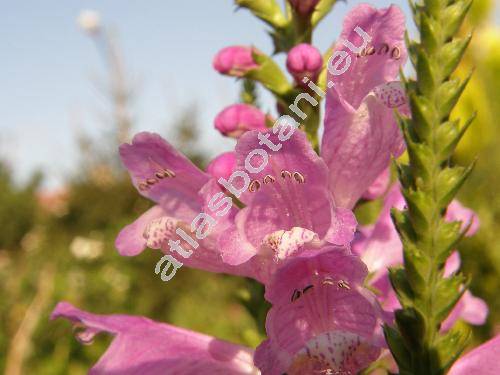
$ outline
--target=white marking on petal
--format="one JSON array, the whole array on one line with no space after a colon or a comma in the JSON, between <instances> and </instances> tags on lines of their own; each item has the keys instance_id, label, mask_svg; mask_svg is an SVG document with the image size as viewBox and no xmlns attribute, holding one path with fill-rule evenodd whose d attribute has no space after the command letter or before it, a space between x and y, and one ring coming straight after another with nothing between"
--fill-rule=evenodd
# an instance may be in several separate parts
<instances>
[{"instance_id":1,"label":"white marking on petal","mask_svg":"<svg viewBox=\"0 0 500 375\"><path fill-rule=\"evenodd\" d=\"M154 249L161 249L163 243L174 237L174 233L180 222L178 220L171 217L164 216L153 220L148 224L143 233L143 237L145 238L148 247Z\"/></svg>"},{"instance_id":2,"label":"white marking on petal","mask_svg":"<svg viewBox=\"0 0 500 375\"><path fill-rule=\"evenodd\" d=\"M367 342L360 335L345 331L334 331L332 332L326 332L316 336L307 342L304 348L297 352L293 360L291 368L295 371L300 370L300 367L311 369L320 369L323 371L329 371L333 374L354 374L362 368L356 368L364 365L367 360L371 357L374 351L378 350Z\"/></svg>"},{"instance_id":3,"label":"white marking on petal","mask_svg":"<svg viewBox=\"0 0 500 375\"><path fill-rule=\"evenodd\" d=\"M388 108L394 108L399 107L407 102L406 96L403 87L399 81L388 82L388 83L377 86L373 91L376 97L385 104Z\"/></svg>"},{"instance_id":4,"label":"white marking on petal","mask_svg":"<svg viewBox=\"0 0 500 375\"><path fill-rule=\"evenodd\" d=\"M299 227L294 227L288 231L282 230L274 232L268 235L263 239L262 244L264 248L269 248L274 254L275 260L282 260L294 254L302 247L307 244L315 246L319 243L319 239L316 233L307 229Z\"/></svg>"}]
</instances>

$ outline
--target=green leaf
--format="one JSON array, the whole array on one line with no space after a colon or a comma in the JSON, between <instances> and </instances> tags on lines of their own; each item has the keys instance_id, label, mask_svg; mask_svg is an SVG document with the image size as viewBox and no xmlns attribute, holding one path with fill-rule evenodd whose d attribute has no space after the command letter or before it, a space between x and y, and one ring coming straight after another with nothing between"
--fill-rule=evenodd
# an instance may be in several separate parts
<instances>
[{"instance_id":1,"label":"green leaf","mask_svg":"<svg viewBox=\"0 0 500 375\"><path fill-rule=\"evenodd\" d=\"M415 308L406 308L406 309L395 310L395 316L398 328L408 347L412 348L412 351L416 351L422 348L422 342L424 338L426 330L426 324L424 316Z\"/></svg>"},{"instance_id":2,"label":"green leaf","mask_svg":"<svg viewBox=\"0 0 500 375\"><path fill-rule=\"evenodd\" d=\"M438 111L438 116L439 120L447 119L454 106L455 106L462 93L470 79L472 74L472 70L469 74L462 82L458 79L453 79L446 82L439 87L436 92L436 107Z\"/></svg>"},{"instance_id":3,"label":"green leaf","mask_svg":"<svg viewBox=\"0 0 500 375\"><path fill-rule=\"evenodd\" d=\"M274 0L235 0L235 4L239 7L248 9L257 17L265 22L271 26L275 28L281 28L286 25L287 21L278 3Z\"/></svg>"},{"instance_id":4,"label":"green leaf","mask_svg":"<svg viewBox=\"0 0 500 375\"><path fill-rule=\"evenodd\" d=\"M397 330L387 325L384 325L383 330L385 339L388 344L392 354L398 365L400 372L407 371L411 368L411 357L409 352L405 345L404 341Z\"/></svg>"},{"instance_id":5,"label":"green leaf","mask_svg":"<svg viewBox=\"0 0 500 375\"><path fill-rule=\"evenodd\" d=\"M331 11L337 0L321 0L317 5L314 12L313 13L311 19L311 23L313 27L317 26L322 19Z\"/></svg>"},{"instance_id":6,"label":"green leaf","mask_svg":"<svg viewBox=\"0 0 500 375\"><path fill-rule=\"evenodd\" d=\"M436 131L436 144L441 145L439 152L437 156L439 165L450 158L458 143L472 122L476 118L474 113L466 122L463 126L460 127L459 120L449 121L442 124Z\"/></svg>"},{"instance_id":7,"label":"green leaf","mask_svg":"<svg viewBox=\"0 0 500 375\"><path fill-rule=\"evenodd\" d=\"M458 38L444 45L439 54L437 60L441 62L440 66L441 72L442 77L447 79L453 72L456 68L460 61L471 39L472 35L470 35L464 38Z\"/></svg>"},{"instance_id":8,"label":"green leaf","mask_svg":"<svg viewBox=\"0 0 500 375\"><path fill-rule=\"evenodd\" d=\"M418 96L414 93L410 91L409 99L412 115L413 125L412 130L417 133L420 141L424 141L428 139L432 129L432 125L435 121L435 116L433 110L432 103L426 97Z\"/></svg>"},{"instance_id":9,"label":"green leaf","mask_svg":"<svg viewBox=\"0 0 500 375\"><path fill-rule=\"evenodd\" d=\"M453 3L444 9L442 16L447 22L442 25L442 29L444 40L447 40L456 34L472 4L472 0L461 0Z\"/></svg>"},{"instance_id":10,"label":"green leaf","mask_svg":"<svg viewBox=\"0 0 500 375\"><path fill-rule=\"evenodd\" d=\"M435 348L435 354L433 357L432 362L435 368L440 368L444 374L458 358L465 348L470 336L470 330L464 326L459 327L455 327L437 340Z\"/></svg>"},{"instance_id":11,"label":"green leaf","mask_svg":"<svg viewBox=\"0 0 500 375\"><path fill-rule=\"evenodd\" d=\"M474 164L473 162L469 167L465 168L460 166L450 167L445 168L441 170L436 179L436 200L441 207L446 207L452 200L457 193L460 188L472 171Z\"/></svg>"},{"instance_id":12,"label":"green leaf","mask_svg":"<svg viewBox=\"0 0 500 375\"><path fill-rule=\"evenodd\" d=\"M440 322L447 318L449 314L463 294L466 289L463 285L466 280L463 275L459 274L445 278L439 279L436 286L435 291L434 307L435 319Z\"/></svg>"},{"instance_id":13,"label":"green leaf","mask_svg":"<svg viewBox=\"0 0 500 375\"><path fill-rule=\"evenodd\" d=\"M398 299L401 303L403 307L410 307L414 298L414 294L408 281L404 269L400 267L396 268L389 268L389 276L391 284L397 295Z\"/></svg>"}]
</instances>

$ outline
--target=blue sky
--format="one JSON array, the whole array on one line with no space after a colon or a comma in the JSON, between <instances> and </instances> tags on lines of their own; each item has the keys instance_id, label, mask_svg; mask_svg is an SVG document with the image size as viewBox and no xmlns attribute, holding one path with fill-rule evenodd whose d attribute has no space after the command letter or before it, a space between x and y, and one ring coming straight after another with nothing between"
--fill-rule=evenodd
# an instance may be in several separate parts
<instances>
[{"instance_id":1,"label":"blue sky","mask_svg":"<svg viewBox=\"0 0 500 375\"><path fill-rule=\"evenodd\" d=\"M0 2L3 18L0 24L0 83L0 157L7 160L21 181L35 169L42 169L45 173L47 186L57 186L76 163L78 152L74 136L80 132L98 135L105 131L105 125L99 117L99 108L107 108L94 83L96 77L103 77L103 66L93 43L76 25L76 18L82 9L94 9L100 12L104 24L116 32L128 72L137 84L138 91L134 111L136 121L134 131L145 130L157 131L168 137L168 124L182 109L194 104L198 106L205 150L212 155L233 145L231 141L221 139L213 130L212 121L217 112L237 98L239 86L230 78L219 76L211 67L212 56L221 48L233 44L253 44L268 54L273 50L263 24L243 10L236 12L232 0L202 0L130 2L112 0L106 1L47 0L43 1ZM338 36L342 19L348 10L360 2L354 1L347 3L339 3L317 30L314 42L323 51ZM385 1L371 1L375 6L384 7L390 4ZM398 3L408 16L409 11L405 0Z\"/></svg>"}]
</instances>

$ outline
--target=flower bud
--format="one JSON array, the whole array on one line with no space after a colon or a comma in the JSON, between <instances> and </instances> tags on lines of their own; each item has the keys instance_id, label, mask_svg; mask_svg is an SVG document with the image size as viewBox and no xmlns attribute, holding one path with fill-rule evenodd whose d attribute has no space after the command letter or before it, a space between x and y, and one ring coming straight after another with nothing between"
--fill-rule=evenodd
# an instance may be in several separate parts
<instances>
[{"instance_id":1,"label":"flower bud","mask_svg":"<svg viewBox=\"0 0 500 375\"><path fill-rule=\"evenodd\" d=\"M211 161L207 167L207 173L219 180L220 176L228 181L236 166L236 152L227 152L221 154Z\"/></svg>"},{"instance_id":2,"label":"flower bud","mask_svg":"<svg viewBox=\"0 0 500 375\"><path fill-rule=\"evenodd\" d=\"M315 82L317 79L323 67L323 60L320 52L314 47L312 45L303 43L294 47L289 51L286 62L287 69L299 85L307 85L302 81L304 77L308 77L311 81Z\"/></svg>"},{"instance_id":3,"label":"flower bud","mask_svg":"<svg viewBox=\"0 0 500 375\"><path fill-rule=\"evenodd\" d=\"M293 9L299 14L303 16L308 15L310 15L314 10L316 6L319 2L321 0L289 0L289 2Z\"/></svg>"},{"instance_id":4,"label":"flower bud","mask_svg":"<svg viewBox=\"0 0 500 375\"><path fill-rule=\"evenodd\" d=\"M217 115L214 122L215 124L215 128L224 135L229 137L238 138L247 131L252 130L266 130L266 115L257 108L247 104L240 104L242 103L232 105L226 108Z\"/></svg>"},{"instance_id":5,"label":"flower bud","mask_svg":"<svg viewBox=\"0 0 500 375\"><path fill-rule=\"evenodd\" d=\"M250 70L258 67L252 56L253 48L246 46L230 46L219 51L213 59L213 66L219 73L239 77L244 76L245 73Z\"/></svg>"},{"instance_id":6,"label":"flower bud","mask_svg":"<svg viewBox=\"0 0 500 375\"><path fill-rule=\"evenodd\" d=\"M77 23L82 30L91 35L98 33L100 29L101 24L100 19L100 15L97 11L91 10L83 10L79 15L77 19Z\"/></svg>"}]
</instances>

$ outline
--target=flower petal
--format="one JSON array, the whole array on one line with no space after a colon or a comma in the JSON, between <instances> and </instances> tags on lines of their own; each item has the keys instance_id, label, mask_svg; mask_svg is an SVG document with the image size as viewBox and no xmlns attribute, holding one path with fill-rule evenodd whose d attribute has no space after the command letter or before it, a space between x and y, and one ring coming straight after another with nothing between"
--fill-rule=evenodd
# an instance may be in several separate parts
<instances>
[{"instance_id":1,"label":"flower petal","mask_svg":"<svg viewBox=\"0 0 500 375\"><path fill-rule=\"evenodd\" d=\"M367 4L362 4L353 8L345 17L341 34L334 51L344 51L348 53L351 59L351 64L345 73L335 76L330 75L329 79L333 81L338 95L346 100L352 108L358 108L365 97L377 86L397 79L400 67L404 66L407 56L404 40L405 26L405 16L401 9L395 5L382 9L377 9ZM359 56L344 45L342 41L347 41L358 47L363 45L363 39L356 31L356 27L359 27L370 36L371 40L368 44L366 50L362 51Z\"/></svg>"},{"instance_id":2,"label":"flower petal","mask_svg":"<svg viewBox=\"0 0 500 375\"><path fill-rule=\"evenodd\" d=\"M322 142L321 153L330 170L330 184L337 205L350 209L375 180L389 165L391 156L399 156L404 149L404 143L394 117L394 107L406 111L404 92L397 82L393 82L398 76L399 68L403 66L407 55L403 42L405 27L404 15L400 9L395 6L378 10L365 3L353 9L345 19L340 40L346 40L358 47L363 44L361 38L355 30L358 25L372 38L364 56L357 56L343 44L338 44L335 50L348 52L351 63L346 72L336 76L329 74L329 89L326 100L325 123L325 130Z\"/></svg>"},{"instance_id":3,"label":"flower petal","mask_svg":"<svg viewBox=\"0 0 500 375\"><path fill-rule=\"evenodd\" d=\"M325 119L325 131L322 142L321 154L328 166L330 171L329 178L336 205L347 208L352 208L357 201L376 179L389 165L391 158L399 156L404 149L404 143L393 113L393 109L386 107L372 91L363 101L357 109L347 108L340 102L332 97L327 103Z\"/></svg>"},{"instance_id":4,"label":"flower petal","mask_svg":"<svg viewBox=\"0 0 500 375\"><path fill-rule=\"evenodd\" d=\"M468 375L472 374L491 375L496 375L500 373L500 361L498 360L500 357L500 334L492 339L474 349L460 358L451 368L448 374L451 375Z\"/></svg>"},{"instance_id":5,"label":"flower petal","mask_svg":"<svg viewBox=\"0 0 500 375\"><path fill-rule=\"evenodd\" d=\"M362 198L369 200L373 200L381 197L387 190L389 186L390 182L390 168L386 168L375 180L368 188L363 194Z\"/></svg>"},{"instance_id":6,"label":"flower petal","mask_svg":"<svg viewBox=\"0 0 500 375\"><path fill-rule=\"evenodd\" d=\"M278 135L270 133L248 132L240 138L236 148L237 156L237 170L246 173L248 164L256 168L255 173L249 173L250 183L248 191L243 192L240 198L247 206L238 213L235 223L239 230L239 238L257 249L265 236L279 230L289 230L295 226L310 230L318 234L319 238L341 246L352 241L356 224L354 216L349 210L337 211L333 205L332 198L327 186L327 167L313 150L304 133L296 130L288 140L281 142ZM282 144L278 151L263 150L260 139L265 136L275 145ZM254 151L260 149L266 156L256 155ZM249 157L253 153L253 158Z\"/></svg>"},{"instance_id":7,"label":"flower petal","mask_svg":"<svg viewBox=\"0 0 500 375\"><path fill-rule=\"evenodd\" d=\"M110 346L94 367L90 370L90 374L138 374L159 375L167 374L197 375L201 373L220 374L259 374L258 370L253 366L252 355L252 350L198 333L169 325L155 322L143 317L120 315L96 315L78 309L66 302L62 302L57 305L52 314L51 319L62 317L70 320L75 323L84 325L85 329L80 335L87 343L97 334L101 332L107 332L115 336Z\"/></svg>"},{"instance_id":8,"label":"flower petal","mask_svg":"<svg viewBox=\"0 0 500 375\"><path fill-rule=\"evenodd\" d=\"M381 320L381 311L374 296L362 288L361 284L366 274L366 268L359 258L339 249L332 248L312 257L295 258L279 269L266 290L266 298L274 304L267 316L266 327L269 341L256 350L255 364L263 370L269 370L269 374L302 374L320 370L341 371L348 373L355 373L377 358L380 352L376 331Z\"/></svg>"},{"instance_id":9,"label":"flower petal","mask_svg":"<svg viewBox=\"0 0 500 375\"><path fill-rule=\"evenodd\" d=\"M165 202L172 206L176 203L183 202L196 201L197 195L202 186L208 181L209 177L195 166L183 155L157 134L142 132L134 136L131 144L121 144L120 149L120 155L123 163L129 171L133 183L141 194L158 203Z\"/></svg>"},{"instance_id":10,"label":"flower petal","mask_svg":"<svg viewBox=\"0 0 500 375\"><path fill-rule=\"evenodd\" d=\"M147 244L147 242L143 235L150 222L165 215L164 209L157 205L151 208L139 217L137 220L123 228L118 235L115 241L115 245L121 255L126 256L136 256L144 250Z\"/></svg>"}]
</instances>

